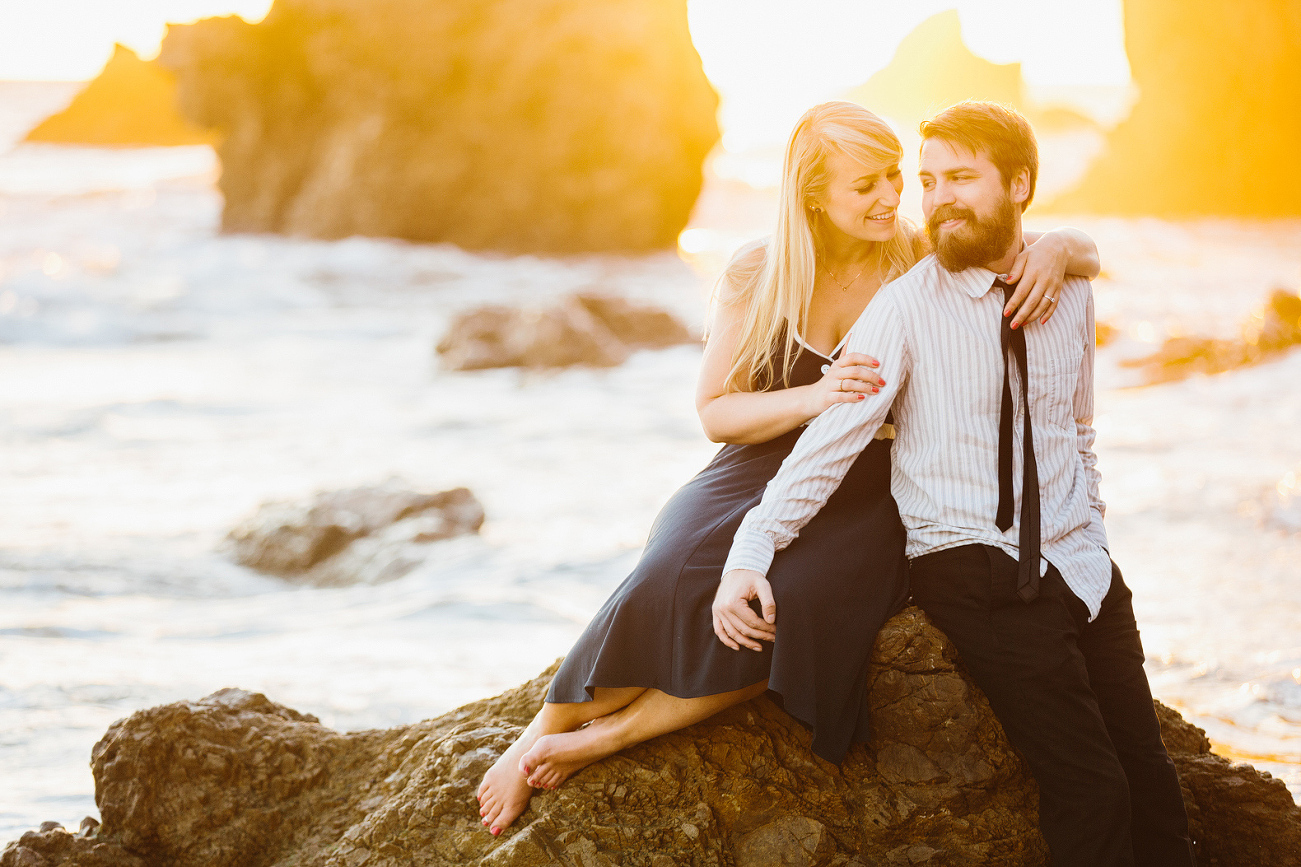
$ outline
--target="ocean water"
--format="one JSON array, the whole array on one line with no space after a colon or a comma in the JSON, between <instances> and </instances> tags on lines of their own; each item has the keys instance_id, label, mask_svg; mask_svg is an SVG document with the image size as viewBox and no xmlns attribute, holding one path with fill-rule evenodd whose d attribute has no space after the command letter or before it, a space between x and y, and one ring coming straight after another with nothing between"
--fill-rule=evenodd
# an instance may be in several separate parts
<instances>
[{"instance_id":1,"label":"ocean water","mask_svg":"<svg viewBox=\"0 0 1301 867\"><path fill-rule=\"evenodd\" d=\"M334 242L220 233L215 156L206 148L110 150L14 144L24 129L72 95L68 85L0 85L0 841L51 818L70 825L95 812L89 750L111 723L137 709L240 685L348 730L411 723L527 680L562 653L635 560L658 506L713 455L692 408L698 347L641 353L610 371L446 373L432 350L452 314L481 302L530 303L591 287L658 302L701 324L714 274L737 244L764 232L772 216L771 154L722 155L678 253L550 259L469 254L456 248L360 238ZM1118 362L1149 352L1169 333L1232 335L1275 286L1301 290L1301 222L1075 220L1101 247L1105 274L1096 284L1099 318L1116 326L1120 338L1099 352L1097 431L1113 552L1133 588L1155 693L1206 729L1221 751L1272 771L1301 794L1301 377L1301 352L1242 371L1148 388ZM465 484L482 499L489 517L480 536L442 543L428 563L382 586L324 589L295 587L232 565L220 549L225 532L262 502L390 479L431 491ZM1080 139L1045 144L1045 155L1081 162L1096 146Z\"/></svg>"}]
</instances>

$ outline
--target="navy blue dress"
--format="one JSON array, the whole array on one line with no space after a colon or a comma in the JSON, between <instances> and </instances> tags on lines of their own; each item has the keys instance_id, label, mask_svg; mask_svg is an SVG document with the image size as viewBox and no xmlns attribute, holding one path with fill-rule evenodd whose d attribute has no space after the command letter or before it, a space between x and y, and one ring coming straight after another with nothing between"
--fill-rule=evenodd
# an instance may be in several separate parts
<instances>
[{"instance_id":1,"label":"navy blue dress","mask_svg":"<svg viewBox=\"0 0 1301 867\"><path fill-rule=\"evenodd\" d=\"M645 687L687 699L737 690L768 679L770 692L789 714L813 729L813 752L833 763L841 762L851 743L869 738L866 678L874 639L885 620L902 608L909 594L905 534L890 488L890 440L874 440L854 462L837 491L789 547L777 553L768 575L777 607L776 639L759 652L726 648L713 633L711 607L734 534L804 430L802 426L763 444L725 445L705 469L675 493L656 518L639 563L591 621L555 675L546 701L568 703L591 700L593 688ZM799 350L790 379L792 387L817 382L826 359L807 349Z\"/></svg>"}]
</instances>

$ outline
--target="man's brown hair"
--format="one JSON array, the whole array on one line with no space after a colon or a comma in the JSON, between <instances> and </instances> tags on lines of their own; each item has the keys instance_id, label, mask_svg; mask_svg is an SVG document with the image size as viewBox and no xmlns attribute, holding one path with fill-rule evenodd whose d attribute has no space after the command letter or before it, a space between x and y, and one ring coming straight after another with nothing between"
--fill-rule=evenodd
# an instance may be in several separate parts
<instances>
[{"instance_id":1,"label":"man's brown hair","mask_svg":"<svg viewBox=\"0 0 1301 867\"><path fill-rule=\"evenodd\" d=\"M1020 206L1023 213L1033 200L1038 170L1038 155L1036 139L1028 121L1014 109L995 102L968 100L950 107L931 119L920 123L920 131L923 141L934 138L959 146L973 153L986 155L1000 172L1005 188L1010 188L1011 179L1023 168L1028 170L1029 196Z\"/></svg>"}]
</instances>

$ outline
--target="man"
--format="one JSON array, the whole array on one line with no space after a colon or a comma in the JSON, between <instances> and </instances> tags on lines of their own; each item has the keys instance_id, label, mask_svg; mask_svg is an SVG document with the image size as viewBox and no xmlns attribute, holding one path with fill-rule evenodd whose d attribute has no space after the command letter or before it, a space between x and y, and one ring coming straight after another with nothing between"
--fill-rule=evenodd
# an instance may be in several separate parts
<instances>
[{"instance_id":1,"label":"man","mask_svg":"<svg viewBox=\"0 0 1301 867\"><path fill-rule=\"evenodd\" d=\"M1020 114L995 104L968 101L923 124L920 170L927 230L936 252L879 293L855 325L848 350L877 356L888 381L879 399L837 405L814 420L736 535L715 605L720 636L768 637L776 614L765 575L775 551L786 546L826 500L893 407L896 428L892 488L908 532L913 599L956 644L969 670L1040 785L1040 825L1057 867L1193 865L1178 777L1160 739L1128 589L1108 555L1093 444L1093 301L1088 281L1069 277L1050 322L1014 331L1005 319L1001 279L1022 247L1021 215L1033 197L1039 157L1032 131ZM762 600L765 624L747 605Z\"/></svg>"}]
</instances>

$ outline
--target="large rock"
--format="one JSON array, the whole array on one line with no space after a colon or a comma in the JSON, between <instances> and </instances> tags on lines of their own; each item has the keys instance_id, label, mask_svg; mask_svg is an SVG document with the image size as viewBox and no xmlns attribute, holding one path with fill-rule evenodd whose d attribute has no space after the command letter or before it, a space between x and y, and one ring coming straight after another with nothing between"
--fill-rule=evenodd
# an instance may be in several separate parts
<instances>
[{"instance_id":1,"label":"large rock","mask_svg":"<svg viewBox=\"0 0 1301 867\"><path fill-rule=\"evenodd\" d=\"M915 608L891 619L878 638L870 678L875 735L870 745L854 747L840 768L812 755L809 732L763 697L693 727L640 745L581 771L554 792L539 793L517 823L496 839L479 825L474 792L482 775L537 709L553 668L526 685L422 723L390 730L340 734L261 696L234 690L138 712L114 725L94 748L92 763L104 826L101 835L151 864L178 867L431 867L474 864L478 867L670 867L674 865L822 865L832 867L907 864L1043 867L1048 857L1036 825L1037 790L982 697L963 673L952 646ZM1201 863L1221 867L1293 867L1301 863L1301 814L1281 781L1213 754L1203 733L1158 704L1165 740L1179 769Z\"/></svg>"},{"instance_id":2,"label":"large rock","mask_svg":"<svg viewBox=\"0 0 1301 867\"><path fill-rule=\"evenodd\" d=\"M548 307L513 308L494 304L473 309L456 316L436 348L443 367L450 370L471 370L506 367L521 367L539 369L575 366L608 367L623 363L633 350L661 348L696 341L688 328L668 311L608 295L579 293Z\"/></svg>"},{"instance_id":3,"label":"large rock","mask_svg":"<svg viewBox=\"0 0 1301 867\"><path fill-rule=\"evenodd\" d=\"M190 123L181 116L176 105L176 83L173 75L155 62L142 60L128 47L118 44L103 70L77 94L65 109L47 118L26 134L26 141L68 144L141 146L149 145L162 146L212 144L215 138L213 134Z\"/></svg>"},{"instance_id":4,"label":"large rock","mask_svg":"<svg viewBox=\"0 0 1301 867\"><path fill-rule=\"evenodd\" d=\"M424 560L432 543L479 530L485 518L482 506L468 489L458 488L429 495L382 486L319 493L307 502L275 502L263 504L255 514L231 531L228 538L235 560L249 568L317 586L337 586L356 583L379 583L401 577Z\"/></svg>"},{"instance_id":5,"label":"large rock","mask_svg":"<svg viewBox=\"0 0 1301 867\"><path fill-rule=\"evenodd\" d=\"M950 9L931 16L920 24L901 41L890 63L849 94L851 98L877 113L913 124L952 104L968 99L992 100L1020 109L1025 107L1025 87L1020 63L995 64L972 53L963 41L958 10Z\"/></svg>"},{"instance_id":6,"label":"large rock","mask_svg":"<svg viewBox=\"0 0 1301 867\"><path fill-rule=\"evenodd\" d=\"M198 124L221 130L223 225L229 231L272 231L331 238L360 234L454 243L465 247L546 252L653 249L672 245L686 222L702 182L702 161L717 139L716 97L689 37L684 0L277 0L264 21L253 26L233 16L170 28L159 59L179 76L182 109Z\"/></svg>"},{"instance_id":7,"label":"large rock","mask_svg":"<svg viewBox=\"0 0 1301 867\"><path fill-rule=\"evenodd\" d=\"M955 8L938 13L923 21L900 42L889 64L871 76L868 81L849 91L846 98L859 103L872 111L915 129L917 123L956 103L970 99L993 101L1013 107L1027 116L1038 130L1057 130L1097 126L1093 120L1068 107L1058 105L1040 106L1028 98L1020 63L997 64L973 53L963 41L959 13Z\"/></svg>"},{"instance_id":8,"label":"large rock","mask_svg":"<svg viewBox=\"0 0 1301 867\"><path fill-rule=\"evenodd\" d=\"M1301 4L1294 0L1258 0L1246 4L1230 0L1124 0L1125 43L1133 78L1141 95L1129 118L1110 134L1107 151L1077 188L1045 206L1058 211L1176 216L1199 215L1292 216L1301 214L1301 174L1282 168L1293 164L1301 137L1301 111L1297 110L1301 63Z\"/></svg>"}]
</instances>

